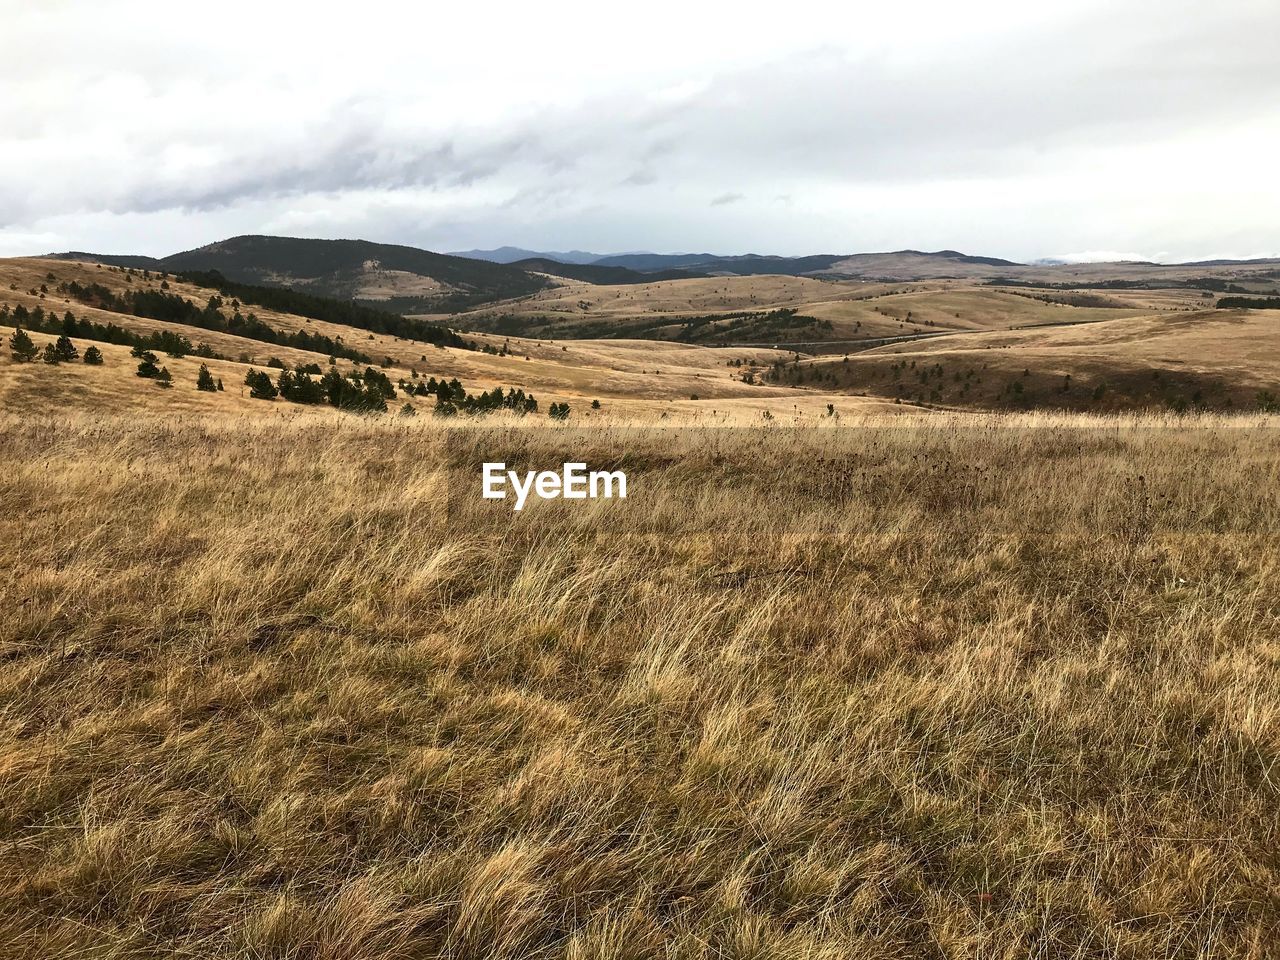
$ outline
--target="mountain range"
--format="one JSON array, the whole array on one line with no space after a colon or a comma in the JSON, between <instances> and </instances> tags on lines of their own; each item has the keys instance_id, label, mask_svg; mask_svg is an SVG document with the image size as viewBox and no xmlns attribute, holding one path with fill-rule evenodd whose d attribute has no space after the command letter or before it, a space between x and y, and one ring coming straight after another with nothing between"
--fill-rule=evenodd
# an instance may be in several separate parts
<instances>
[{"instance_id":1,"label":"mountain range","mask_svg":"<svg viewBox=\"0 0 1280 960\"><path fill-rule=\"evenodd\" d=\"M1125 262L1106 264L1020 263L1000 258L972 255L953 250L797 256L633 253L602 255L579 251L541 253L514 247L468 252L468 256L432 252L413 247L360 240L329 240L250 235L232 238L160 258L72 251L47 256L174 273L215 271L233 281L286 288L371 305L402 314L450 313L491 302L531 295L567 280L602 285L638 284L690 278L755 275L807 276L823 279L898 281L948 279L1057 285L1182 283L1198 277L1277 267L1279 260L1213 261L1177 265Z\"/></svg>"}]
</instances>

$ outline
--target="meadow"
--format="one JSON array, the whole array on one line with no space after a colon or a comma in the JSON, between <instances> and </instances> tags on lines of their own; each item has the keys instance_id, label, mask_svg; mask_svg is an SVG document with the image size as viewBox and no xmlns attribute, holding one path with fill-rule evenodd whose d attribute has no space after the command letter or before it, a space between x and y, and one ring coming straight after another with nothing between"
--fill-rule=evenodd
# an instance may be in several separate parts
<instances>
[{"instance_id":1,"label":"meadow","mask_svg":"<svg viewBox=\"0 0 1280 960\"><path fill-rule=\"evenodd\" d=\"M265 417L233 409L163 415L28 410L0 418L0 884L0 957L398 959L403 958L1267 958L1280 938L1280 552L1280 436L1271 417L944 414L721 429L489 419L456 422L311 412ZM521 513L479 498L478 458L540 467L580 459L629 471L627 501L534 503Z\"/></svg>"}]
</instances>

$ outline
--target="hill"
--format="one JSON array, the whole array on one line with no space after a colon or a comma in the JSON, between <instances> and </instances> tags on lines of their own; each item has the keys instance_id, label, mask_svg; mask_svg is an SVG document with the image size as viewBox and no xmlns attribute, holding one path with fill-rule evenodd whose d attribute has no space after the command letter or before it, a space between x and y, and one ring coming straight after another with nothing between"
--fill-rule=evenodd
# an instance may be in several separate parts
<instances>
[{"instance_id":1,"label":"hill","mask_svg":"<svg viewBox=\"0 0 1280 960\"><path fill-rule=\"evenodd\" d=\"M588 264L601 259L602 255L579 250L556 252L538 251L511 246L504 246L493 249L474 249L466 251L453 251L448 255L467 258L484 260L504 264L511 264L521 260L532 259L548 260L563 264Z\"/></svg>"},{"instance_id":2,"label":"hill","mask_svg":"<svg viewBox=\"0 0 1280 960\"><path fill-rule=\"evenodd\" d=\"M197 274L178 276L79 262L29 258L0 261L0 403L7 410L38 414L57 408L165 413L236 409L258 415L300 409L282 399L267 401L250 398L243 382L250 368L289 367L362 376L370 366L390 379L393 410L406 403L425 413L433 412L435 397L407 393L400 383L457 379L471 392L518 388L538 396L544 411L552 401L571 403L575 418L606 418L615 422L688 419L759 419L767 408L815 418L831 403L846 412L880 405L878 401L747 382L743 374L761 370L784 354L765 348L710 348L685 344L619 340L559 342L536 338L455 332L418 318L406 318L294 292L225 282L200 285ZM27 329L39 352L67 332L81 353L93 344L104 354L104 365L15 363L7 346L15 324ZM175 379L171 390L134 376L139 361L130 350L150 348ZM196 374L202 362L224 381L228 391L214 395L195 393Z\"/></svg>"},{"instance_id":3,"label":"hill","mask_svg":"<svg viewBox=\"0 0 1280 960\"><path fill-rule=\"evenodd\" d=\"M397 313L453 310L488 301L525 295L546 287L546 280L509 266L430 252L412 247L359 240L327 240L265 236L240 236L157 259L81 253L66 255L66 259L172 272L215 271L234 281L288 288L332 298L375 304Z\"/></svg>"},{"instance_id":4,"label":"hill","mask_svg":"<svg viewBox=\"0 0 1280 960\"><path fill-rule=\"evenodd\" d=\"M1278 318L1274 311L1213 309L1129 315L1070 325L1038 325L1023 329L960 333L891 344L842 357L798 358L769 372L769 382L792 386L809 385L825 393L840 390L880 398L980 410L1065 410L1103 412L1138 409L1239 411L1280 410L1280 341L1276 337Z\"/></svg>"},{"instance_id":5,"label":"hill","mask_svg":"<svg viewBox=\"0 0 1280 960\"><path fill-rule=\"evenodd\" d=\"M697 278L707 274L677 269L643 272L620 266L603 266L596 264L567 264L544 258L529 258L514 262L510 265L533 273L541 273L601 285L635 284L656 282L664 280Z\"/></svg>"}]
</instances>

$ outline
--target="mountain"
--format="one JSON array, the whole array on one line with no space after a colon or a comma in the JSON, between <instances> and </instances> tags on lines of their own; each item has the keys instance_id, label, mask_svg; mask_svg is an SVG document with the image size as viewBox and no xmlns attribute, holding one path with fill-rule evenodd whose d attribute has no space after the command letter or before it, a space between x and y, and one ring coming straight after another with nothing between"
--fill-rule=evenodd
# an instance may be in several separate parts
<instances>
[{"instance_id":1,"label":"mountain","mask_svg":"<svg viewBox=\"0 0 1280 960\"><path fill-rule=\"evenodd\" d=\"M511 264L521 260L534 259L550 260L565 264L590 264L600 259L601 255L583 251L548 252L531 250L510 246L504 246L487 250L475 249L467 251L451 252L452 256L483 260L503 264Z\"/></svg>"},{"instance_id":2,"label":"mountain","mask_svg":"<svg viewBox=\"0 0 1280 960\"><path fill-rule=\"evenodd\" d=\"M547 287L547 280L505 265L430 252L412 247L359 240L328 240L262 236L240 236L158 259L86 254L66 254L61 257L179 273L216 271L231 281L287 288L330 298L357 301L400 313L429 313L459 309L489 301L526 295Z\"/></svg>"},{"instance_id":3,"label":"mountain","mask_svg":"<svg viewBox=\"0 0 1280 960\"><path fill-rule=\"evenodd\" d=\"M635 284L704 277L709 274L689 270L675 269L643 272L619 266L602 266L595 264L568 264L545 258L531 258L514 262L512 266L534 273L541 273L601 285Z\"/></svg>"},{"instance_id":4,"label":"mountain","mask_svg":"<svg viewBox=\"0 0 1280 960\"><path fill-rule=\"evenodd\" d=\"M1023 268L1022 264L999 258L968 255L954 250L927 252L912 250L900 250L891 252L860 254L836 258L824 271L833 276L861 279L909 280L913 279L989 277L996 270Z\"/></svg>"},{"instance_id":5,"label":"mountain","mask_svg":"<svg viewBox=\"0 0 1280 960\"><path fill-rule=\"evenodd\" d=\"M675 254L630 253L604 256L593 262L598 266L616 266L645 272L693 266L704 262L719 259L716 255L704 253L700 254Z\"/></svg>"},{"instance_id":6,"label":"mountain","mask_svg":"<svg viewBox=\"0 0 1280 960\"><path fill-rule=\"evenodd\" d=\"M934 276L971 275L990 273L990 268L1016 267L1016 263L998 258L967 255L953 250L930 252L903 250L890 253L845 255L814 255L794 257L753 254L738 255L692 254L631 254L602 257L592 265L598 267L621 267L644 272L663 270L690 270L712 275L812 275L859 276L870 275L909 278Z\"/></svg>"}]
</instances>

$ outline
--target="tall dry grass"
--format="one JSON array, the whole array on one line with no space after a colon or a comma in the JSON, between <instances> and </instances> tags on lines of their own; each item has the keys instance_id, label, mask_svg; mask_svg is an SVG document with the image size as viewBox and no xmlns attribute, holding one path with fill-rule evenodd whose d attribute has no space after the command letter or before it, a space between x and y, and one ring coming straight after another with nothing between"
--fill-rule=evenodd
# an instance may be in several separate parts
<instances>
[{"instance_id":1,"label":"tall dry grass","mask_svg":"<svg viewBox=\"0 0 1280 960\"><path fill-rule=\"evenodd\" d=\"M956 420L815 430L533 430L513 423L458 427L316 415L293 420L97 418L71 415L0 422L0 956L13 957L498 958L1273 957L1280 933L1277 758L1280 742L1279 434L1253 421ZM536 503L521 514L479 498L475 460L491 457L534 466L574 459L624 464L632 479L626 502Z\"/></svg>"}]
</instances>

